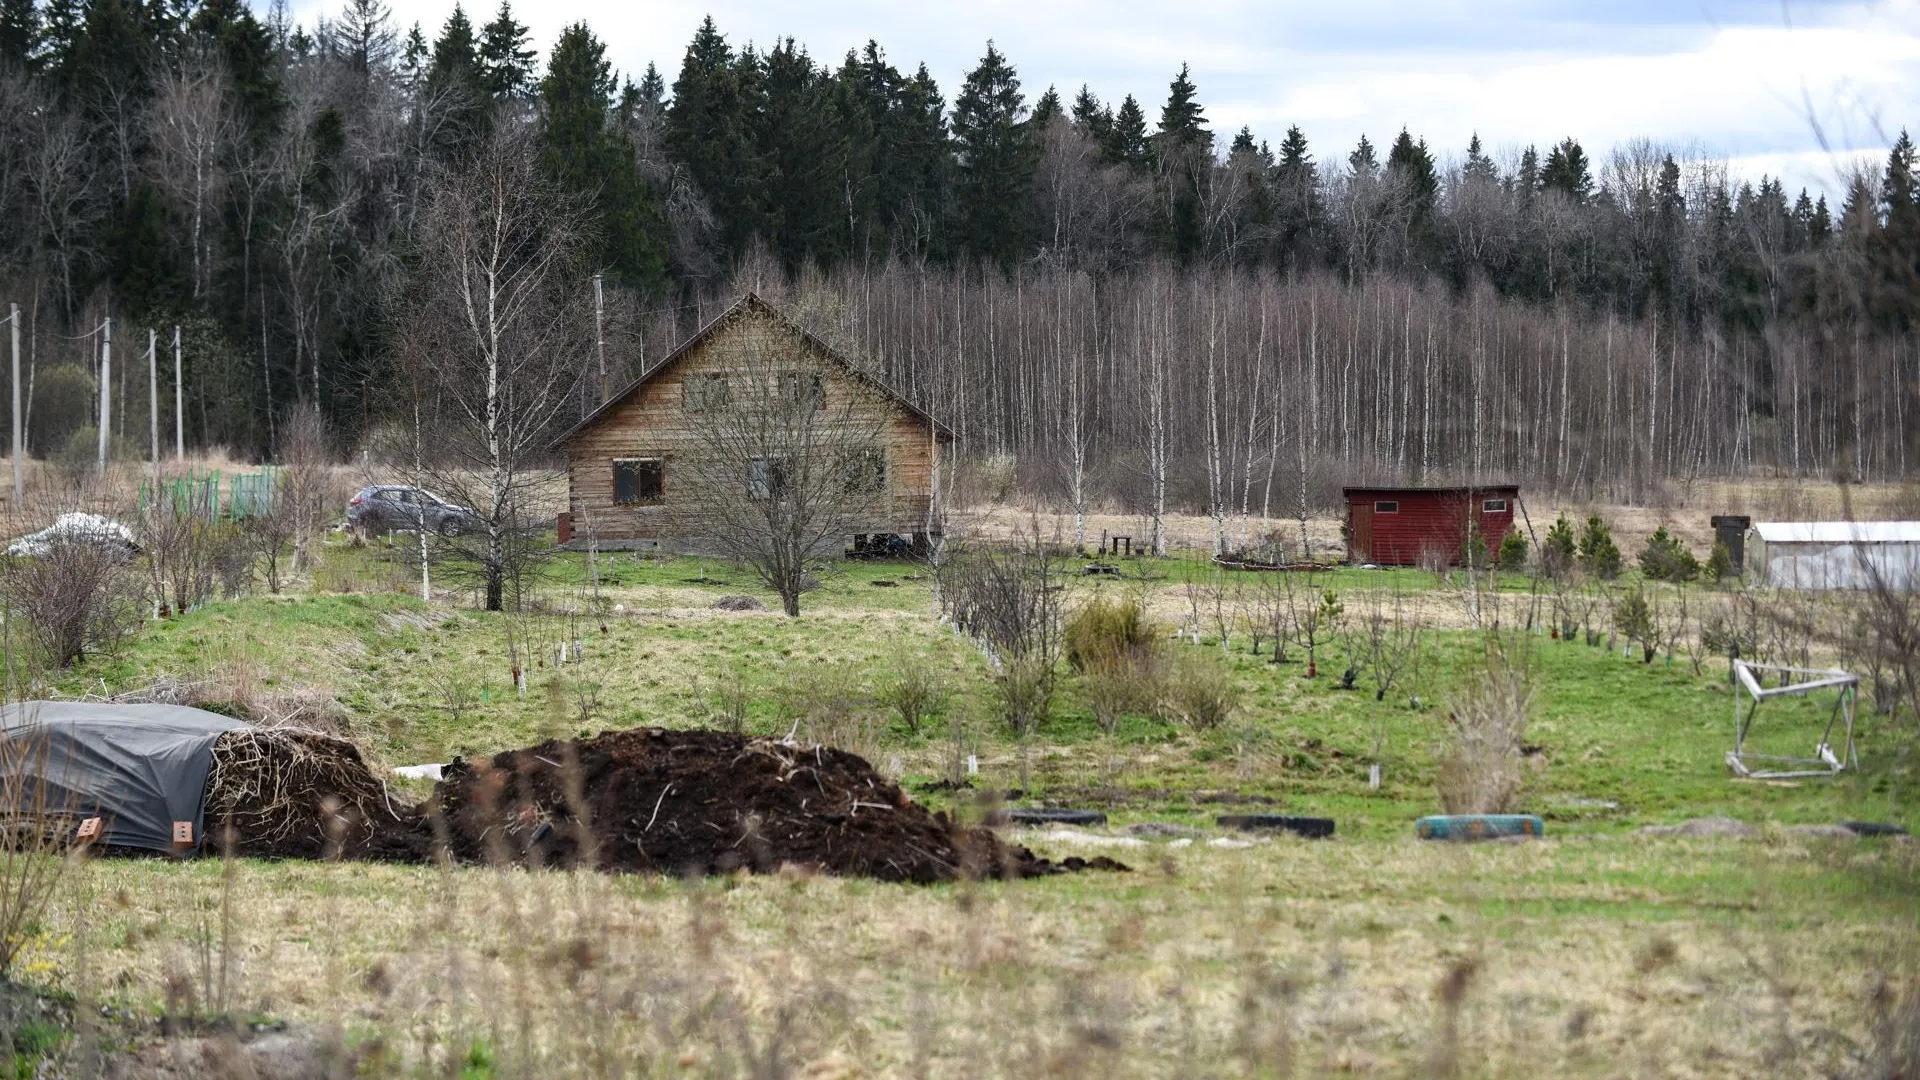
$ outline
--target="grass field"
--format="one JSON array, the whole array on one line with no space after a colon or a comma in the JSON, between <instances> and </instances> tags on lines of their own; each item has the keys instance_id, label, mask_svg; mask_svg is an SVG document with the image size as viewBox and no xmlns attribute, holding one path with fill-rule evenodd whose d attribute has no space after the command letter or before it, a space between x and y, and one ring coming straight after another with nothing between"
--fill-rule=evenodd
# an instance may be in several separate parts
<instances>
[{"instance_id":1,"label":"grass field","mask_svg":"<svg viewBox=\"0 0 1920 1080\"><path fill-rule=\"evenodd\" d=\"M370 591L231 600L147 627L120 656L93 660L61 681L63 694L122 692L164 677L203 681L237 705L329 715L384 766L493 753L554 733L718 723L729 687L744 703L748 730L784 734L797 721L792 694L822 681L873 689L903 662L930 664L952 692L935 730L909 734L875 710L833 733L915 788L944 775L957 753L978 755L974 791L1109 809L1112 825L1076 838L1014 834L1046 856L1113 854L1133 872L919 889L793 874L690 882L587 874L320 864L93 862L71 876L28 951L24 970L34 982L139 1014L224 1012L284 1020L351 1054L362 1075L1062 1075L1865 1076L1886 1043L1875 1017L1920 991L1920 855L1911 843L1831 839L1791 828L1860 818L1920 827L1910 792L1912 736L1861 710L1861 774L1778 784L1729 781L1722 758L1733 737L1726 665L1662 657L1647 666L1604 648L1521 635L1538 703L1522 803L1549 820L1546 841L1457 847L1414 841L1411 819L1439 810L1433 767L1449 696L1479 661L1486 639L1473 629L1434 630L1422 670L1377 702L1370 683L1339 689L1340 644L1322 655L1318 679L1233 642L1228 662L1244 697L1235 720L1205 733L1138 715L1103 733L1071 679L1039 732L1016 740L995 723L986 660L934 617L929 587L912 565L850 564L805 598L802 618L712 610L719 595L762 592L741 571L708 561L602 556L597 602L578 556L549 569L539 615L488 614L380 590L405 578L371 550L335 546L319 579ZM1327 814L1340 822L1333 841L1245 841L1211 827L1214 814L1239 810ZM1430 574L1342 571L1326 580L1350 599L1384 588L1455 602ZM1722 814L1761 826L1755 839L1652 838L1636 827ZM1804 753L1826 719L1822 702L1767 713L1782 746ZM1182 566L1154 580L1103 587L1144 590L1157 613L1182 608ZM1192 839L1137 841L1123 827L1148 820L1197 827ZM975 814L971 794L929 793L921 801ZM513 687L509 640L530 675L524 695ZM557 665L557 648L578 638L583 659ZM1523 583L1513 580L1503 602L1524 611Z\"/></svg>"}]
</instances>

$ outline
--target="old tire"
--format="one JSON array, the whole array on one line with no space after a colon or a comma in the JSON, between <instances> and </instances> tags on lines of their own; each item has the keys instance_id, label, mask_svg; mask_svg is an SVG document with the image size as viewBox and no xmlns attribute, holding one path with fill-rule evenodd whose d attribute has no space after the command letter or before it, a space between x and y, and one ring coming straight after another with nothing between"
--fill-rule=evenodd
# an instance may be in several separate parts
<instances>
[{"instance_id":1,"label":"old tire","mask_svg":"<svg viewBox=\"0 0 1920 1080\"><path fill-rule=\"evenodd\" d=\"M1248 831L1267 830L1288 831L1307 838L1325 838L1333 835L1336 827L1335 820L1328 818L1287 815L1246 814L1242 815L1223 815L1216 817L1216 825L1225 828L1235 828Z\"/></svg>"},{"instance_id":2,"label":"old tire","mask_svg":"<svg viewBox=\"0 0 1920 1080\"><path fill-rule=\"evenodd\" d=\"M1466 815L1436 815L1420 818L1416 823L1416 835L1422 839L1468 841L1522 837L1538 838L1544 834L1544 822L1539 816L1526 814L1470 814Z\"/></svg>"},{"instance_id":3,"label":"old tire","mask_svg":"<svg viewBox=\"0 0 1920 1080\"><path fill-rule=\"evenodd\" d=\"M1021 825L1075 825L1094 826L1105 825L1108 819L1106 814L1098 811L1048 808L1009 808L989 814L985 823L992 825L1012 824Z\"/></svg>"},{"instance_id":4,"label":"old tire","mask_svg":"<svg viewBox=\"0 0 1920 1080\"><path fill-rule=\"evenodd\" d=\"M1907 836L1909 831L1898 825L1887 823L1856 821L1842 821L1840 826L1859 836Z\"/></svg>"}]
</instances>

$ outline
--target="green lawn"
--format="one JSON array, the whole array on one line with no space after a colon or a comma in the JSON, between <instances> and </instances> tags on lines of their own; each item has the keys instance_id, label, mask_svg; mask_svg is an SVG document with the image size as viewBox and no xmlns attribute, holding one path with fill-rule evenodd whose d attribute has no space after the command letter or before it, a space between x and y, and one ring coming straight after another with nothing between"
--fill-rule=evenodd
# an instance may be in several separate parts
<instances>
[{"instance_id":1,"label":"green lawn","mask_svg":"<svg viewBox=\"0 0 1920 1080\"><path fill-rule=\"evenodd\" d=\"M1875 1055L1874 1004L1912 993L1920 959L1920 856L1912 843L1811 838L1787 826L1862 818L1920 826L1909 795L1911 738L1862 710L1859 775L1782 784L1734 782L1722 761L1733 734L1725 664L1624 660L1619 651L1522 635L1537 702L1523 805L1549 820L1546 841L1461 847L1413 840L1412 819L1438 810L1433 763L1450 695L1479 663L1486 639L1466 629L1434 633L1424 670L1377 701L1369 680L1341 690L1342 646L1326 649L1317 679L1235 642L1229 661L1243 707L1222 729L1198 732L1140 715L1102 733L1068 675L1049 721L1024 741L997 726L987 660L933 616L929 587L908 564L849 564L806 597L802 617L713 611L719 595L769 595L741 571L710 561L603 556L596 602L582 556L545 570L541 615L494 615L381 590L407 577L373 550L332 549L323 577L362 590L228 601L144 629L119 656L93 659L60 682L65 693L129 690L163 676L209 680L252 709L329 698L336 718L383 766L494 752L555 732L715 723L718 691L738 680L752 731L787 733L793 689L835 679L872 690L906 657L937 669L953 693L938 731L909 734L876 713L846 736L915 789L942 775L957 746L980 757L975 790L1110 809L1109 845L1142 820L1200 826L1197 839L1118 847L1036 833L1015 834L1047 856L1111 854L1134 872L920 889L795 875L680 882L644 877L328 864L96 862L75 873L36 932L22 968L34 982L151 1015L185 984L203 1013L224 969L227 1011L285 1019L359 1048L361 1074L518 1076L641 1074L848 1076L1436 1075L1493 1076L1852 1075ZM1238 810L1323 813L1339 820L1336 840L1241 842L1210 827L1213 815ZM1768 703L1761 729L1805 753L1824 724L1826 702ZM1764 827L1754 840L1648 838L1636 826L1726 814ZM1383 581L1431 587L1430 574L1349 571L1331 579L1349 595ZM511 686L510 637L532 674L524 697ZM585 659L554 667L554 650L578 636ZM1218 654L1212 640L1169 648ZM944 809L954 795L915 796Z\"/></svg>"}]
</instances>

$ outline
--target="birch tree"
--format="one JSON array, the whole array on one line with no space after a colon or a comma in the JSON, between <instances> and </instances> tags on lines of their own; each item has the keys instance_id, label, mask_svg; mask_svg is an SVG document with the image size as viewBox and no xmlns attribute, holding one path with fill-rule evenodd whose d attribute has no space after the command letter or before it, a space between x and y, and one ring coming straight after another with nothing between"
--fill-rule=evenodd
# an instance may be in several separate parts
<instances>
[{"instance_id":1,"label":"birch tree","mask_svg":"<svg viewBox=\"0 0 1920 1080\"><path fill-rule=\"evenodd\" d=\"M444 174L422 212L416 248L417 268L396 309L399 360L416 370L439 409L432 447L415 471L418 484L471 509L476 528L449 541L478 568L486 609L501 611L511 589L517 598L534 554L533 490L547 474L534 468L591 365L593 340L586 236L578 205L561 196L534 165L532 141L523 130L499 130L467 166Z\"/></svg>"}]
</instances>

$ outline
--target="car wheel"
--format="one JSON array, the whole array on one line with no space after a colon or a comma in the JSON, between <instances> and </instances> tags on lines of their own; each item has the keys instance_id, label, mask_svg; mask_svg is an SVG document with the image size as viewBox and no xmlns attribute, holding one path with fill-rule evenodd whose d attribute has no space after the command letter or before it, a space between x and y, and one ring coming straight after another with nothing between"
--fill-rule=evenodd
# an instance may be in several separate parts
<instances>
[{"instance_id":1,"label":"car wheel","mask_svg":"<svg viewBox=\"0 0 1920 1080\"><path fill-rule=\"evenodd\" d=\"M461 522L457 518L449 517L442 519L438 527L438 531L441 536L448 538L454 538L459 536L463 530Z\"/></svg>"}]
</instances>

